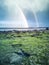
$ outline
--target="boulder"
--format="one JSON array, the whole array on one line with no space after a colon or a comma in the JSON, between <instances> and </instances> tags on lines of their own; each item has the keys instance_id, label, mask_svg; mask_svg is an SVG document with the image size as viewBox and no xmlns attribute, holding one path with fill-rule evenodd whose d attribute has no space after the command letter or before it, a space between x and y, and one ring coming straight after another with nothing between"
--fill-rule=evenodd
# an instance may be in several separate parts
<instances>
[{"instance_id":1,"label":"boulder","mask_svg":"<svg viewBox=\"0 0 49 65\"><path fill-rule=\"evenodd\" d=\"M20 64L21 65L23 58L23 57L18 55L14 53L9 53L11 54L6 54L5 57L0 60L0 65L5 65L3 64L7 65L5 64L9 65L8 64L10 65L15 64L13 65L18 64L19 65Z\"/></svg>"}]
</instances>

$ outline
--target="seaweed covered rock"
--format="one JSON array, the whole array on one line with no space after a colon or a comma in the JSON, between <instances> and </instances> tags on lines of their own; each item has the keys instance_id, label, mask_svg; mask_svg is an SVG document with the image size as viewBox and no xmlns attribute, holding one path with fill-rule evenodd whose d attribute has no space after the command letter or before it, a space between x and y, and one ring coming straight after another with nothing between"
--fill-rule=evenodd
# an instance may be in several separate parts
<instances>
[{"instance_id":1,"label":"seaweed covered rock","mask_svg":"<svg viewBox=\"0 0 49 65\"><path fill-rule=\"evenodd\" d=\"M3 64L7 65L5 64L12 64L10 65L15 64L13 65L18 64L19 65L20 62L20 65L21 65L23 58L23 57L18 55L14 53L9 53L11 54L6 54L5 57L0 60L0 64L5 65Z\"/></svg>"}]
</instances>

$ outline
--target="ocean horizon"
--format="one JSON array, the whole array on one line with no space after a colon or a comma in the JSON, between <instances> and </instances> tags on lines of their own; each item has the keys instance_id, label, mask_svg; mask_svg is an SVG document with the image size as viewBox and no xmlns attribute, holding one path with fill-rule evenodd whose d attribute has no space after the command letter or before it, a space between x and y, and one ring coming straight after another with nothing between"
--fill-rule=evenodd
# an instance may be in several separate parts
<instances>
[{"instance_id":1,"label":"ocean horizon","mask_svg":"<svg viewBox=\"0 0 49 65\"><path fill-rule=\"evenodd\" d=\"M30 30L28 31L37 30L45 30L47 28L49 29L49 27L33 27L23 28L13 28L15 27L11 28L13 27L9 28L11 27L5 28L7 27L2 27L1 26L0 31L14 31L12 30L19 31L26 31Z\"/></svg>"}]
</instances>

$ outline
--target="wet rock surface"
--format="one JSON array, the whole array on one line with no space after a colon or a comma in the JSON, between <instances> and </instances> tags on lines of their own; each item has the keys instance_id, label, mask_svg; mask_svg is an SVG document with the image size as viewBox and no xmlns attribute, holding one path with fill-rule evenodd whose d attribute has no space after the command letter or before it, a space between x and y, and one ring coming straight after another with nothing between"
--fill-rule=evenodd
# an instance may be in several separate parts
<instances>
[{"instance_id":1,"label":"wet rock surface","mask_svg":"<svg viewBox=\"0 0 49 65\"><path fill-rule=\"evenodd\" d=\"M18 45L18 46L21 46L21 44L19 45L18 44L16 45L13 46L15 46L17 50L15 52L15 49L9 44L0 44L0 53L1 51L0 56L0 65L25 65L24 62L25 61L26 61L27 56L24 54L28 54L26 53L20 49L18 49L20 48L16 46Z\"/></svg>"}]
</instances>

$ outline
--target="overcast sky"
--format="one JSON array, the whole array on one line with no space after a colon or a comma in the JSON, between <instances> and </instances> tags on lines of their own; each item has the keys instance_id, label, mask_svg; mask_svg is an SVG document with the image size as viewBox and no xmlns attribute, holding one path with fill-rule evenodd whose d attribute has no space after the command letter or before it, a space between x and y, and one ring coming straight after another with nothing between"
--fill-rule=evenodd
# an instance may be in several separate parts
<instances>
[{"instance_id":1,"label":"overcast sky","mask_svg":"<svg viewBox=\"0 0 49 65\"><path fill-rule=\"evenodd\" d=\"M18 13L18 8L20 8L24 14L24 15L27 21L27 22L30 27L35 27L36 26L36 18L37 18L37 20L40 27L42 26L42 27L49 27L49 0L0 0L0 23L1 23L2 21L6 21L7 22L8 21L10 23L9 21L12 21L12 20L17 20L16 23L17 23L18 20L21 21L19 20L19 16L20 14L17 14ZM0 24L0 26L3 26ZM16 17L15 19L14 17ZM6 25L6 22L5 25ZM16 12L16 13L15 13ZM15 15L14 14L15 14ZM13 17L13 18L12 18Z\"/></svg>"}]
</instances>

